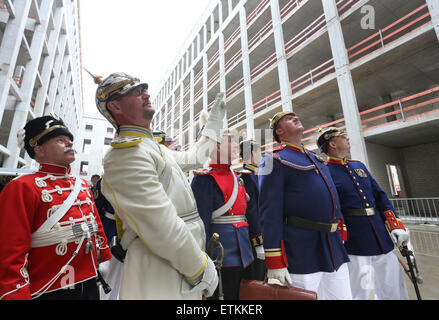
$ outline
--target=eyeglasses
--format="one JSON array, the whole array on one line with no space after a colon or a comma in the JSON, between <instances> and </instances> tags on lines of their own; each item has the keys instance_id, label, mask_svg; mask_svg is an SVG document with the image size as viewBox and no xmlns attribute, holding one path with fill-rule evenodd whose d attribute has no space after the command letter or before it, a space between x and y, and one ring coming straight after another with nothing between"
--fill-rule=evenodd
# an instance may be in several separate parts
<instances>
[{"instance_id":1,"label":"eyeglasses","mask_svg":"<svg viewBox=\"0 0 439 320\"><path fill-rule=\"evenodd\" d=\"M128 93L131 94L137 97L148 93L148 90L142 86L139 86L135 88Z\"/></svg>"},{"instance_id":2,"label":"eyeglasses","mask_svg":"<svg viewBox=\"0 0 439 320\"><path fill-rule=\"evenodd\" d=\"M124 96L129 94L134 96L137 97L138 97L144 94L147 94L148 92L147 88L145 88L142 86L138 86L130 91L126 94L122 95L118 94L115 94L109 97L108 100L109 101L118 101Z\"/></svg>"}]
</instances>

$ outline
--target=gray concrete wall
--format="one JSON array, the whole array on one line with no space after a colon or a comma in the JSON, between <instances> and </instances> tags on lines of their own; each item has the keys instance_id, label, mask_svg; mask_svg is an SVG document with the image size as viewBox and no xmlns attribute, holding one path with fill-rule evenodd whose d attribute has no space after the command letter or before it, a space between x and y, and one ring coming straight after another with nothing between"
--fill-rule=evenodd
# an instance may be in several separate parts
<instances>
[{"instance_id":1,"label":"gray concrete wall","mask_svg":"<svg viewBox=\"0 0 439 320\"><path fill-rule=\"evenodd\" d=\"M405 166L405 174L407 181L409 197L439 197L439 141L437 142L410 147L402 149Z\"/></svg>"},{"instance_id":2,"label":"gray concrete wall","mask_svg":"<svg viewBox=\"0 0 439 320\"><path fill-rule=\"evenodd\" d=\"M366 142L369 160L369 169L372 174L383 190L387 193L389 197L392 197L390 187L389 179L387 173L386 164L392 164L398 167L398 173L402 189L401 197L406 198L435 197L439 197L439 142L435 142L421 145L403 148L401 149L393 148Z\"/></svg>"}]
</instances>

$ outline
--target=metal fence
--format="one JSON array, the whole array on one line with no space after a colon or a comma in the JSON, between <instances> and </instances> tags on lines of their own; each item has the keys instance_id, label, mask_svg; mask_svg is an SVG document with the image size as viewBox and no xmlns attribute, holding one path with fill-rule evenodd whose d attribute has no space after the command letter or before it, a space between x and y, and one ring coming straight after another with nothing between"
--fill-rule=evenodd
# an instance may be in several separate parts
<instances>
[{"instance_id":1,"label":"metal fence","mask_svg":"<svg viewBox=\"0 0 439 320\"><path fill-rule=\"evenodd\" d=\"M431 257L439 258L439 232L420 230L410 230L409 228L410 240L411 244L415 253L415 254L419 254Z\"/></svg>"},{"instance_id":2,"label":"metal fence","mask_svg":"<svg viewBox=\"0 0 439 320\"><path fill-rule=\"evenodd\" d=\"M439 197L435 197L433 198L394 198L390 199L398 215L403 222L414 223L428 223L439 224Z\"/></svg>"}]
</instances>

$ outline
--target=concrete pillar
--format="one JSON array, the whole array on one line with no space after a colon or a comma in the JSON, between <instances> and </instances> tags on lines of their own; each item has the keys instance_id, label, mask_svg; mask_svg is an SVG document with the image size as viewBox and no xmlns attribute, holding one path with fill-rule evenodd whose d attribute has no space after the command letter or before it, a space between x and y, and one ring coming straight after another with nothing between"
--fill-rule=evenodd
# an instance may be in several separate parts
<instances>
[{"instance_id":1,"label":"concrete pillar","mask_svg":"<svg viewBox=\"0 0 439 320\"><path fill-rule=\"evenodd\" d=\"M348 57L336 3L336 0L322 0L323 7L327 24L327 28L333 57L339 90L345 120L346 130L350 139L351 147L351 157L364 163L368 167L368 160L366 147L362 129L361 128L361 120L360 116L350 69Z\"/></svg>"},{"instance_id":2,"label":"concrete pillar","mask_svg":"<svg viewBox=\"0 0 439 320\"><path fill-rule=\"evenodd\" d=\"M207 43L207 28L206 23L204 23L203 28L203 51L206 47Z\"/></svg>"},{"instance_id":3,"label":"concrete pillar","mask_svg":"<svg viewBox=\"0 0 439 320\"><path fill-rule=\"evenodd\" d=\"M175 133L174 130L175 132L174 126L175 128L175 92L172 93L171 106L171 122L170 135L173 139Z\"/></svg>"},{"instance_id":4,"label":"concrete pillar","mask_svg":"<svg viewBox=\"0 0 439 320\"><path fill-rule=\"evenodd\" d=\"M28 13L32 1L15 1L13 10L15 14L15 18L11 18L6 25L0 47L0 122L1 124L8 96L16 62L17 60L23 38L24 29L26 25Z\"/></svg>"},{"instance_id":5,"label":"concrete pillar","mask_svg":"<svg viewBox=\"0 0 439 320\"><path fill-rule=\"evenodd\" d=\"M225 61L224 40L224 35L222 31L220 31L218 39L219 49L219 79L220 91L225 93L226 89L225 72ZM220 29L221 29L223 18L223 14L221 2L218 7L219 9L219 23Z\"/></svg>"},{"instance_id":6,"label":"concrete pillar","mask_svg":"<svg viewBox=\"0 0 439 320\"><path fill-rule=\"evenodd\" d=\"M165 104L164 120L164 124L163 131L165 132L167 131L168 113L169 109L168 108L168 101L166 101Z\"/></svg>"},{"instance_id":7,"label":"concrete pillar","mask_svg":"<svg viewBox=\"0 0 439 320\"><path fill-rule=\"evenodd\" d=\"M196 124L194 122L194 75L194 71L195 70L191 69L190 74L190 93L189 91L190 99L190 107L189 114L190 112L189 119L189 134L188 138L189 146L191 147L193 146L196 132L195 129Z\"/></svg>"},{"instance_id":8,"label":"concrete pillar","mask_svg":"<svg viewBox=\"0 0 439 320\"><path fill-rule=\"evenodd\" d=\"M203 90L202 96L203 102L203 110L207 110L208 104L208 84L207 86L208 80L208 61L207 54L206 51L203 55L203 74L202 78L203 84L202 82Z\"/></svg>"},{"instance_id":9,"label":"concrete pillar","mask_svg":"<svg viewBox=\"0 0 439 320\"><path fill-rule=\"evenodd\" d=\"M211 29L210 38L209 42L214 36L214 32L215 34L214 27L214 17L213 13L211 13L210 18L210 25Z\"/></svg>"},{"instance_id":10,"label":"concrete pillar","mask_svg":"<svg viewBox=\"0 0 439 320\"><path fill-rule=\"evenodd\" d=\"M272 18L273 32L275 44L276 54L277 59L278 63L278 73L279 79L282 108L283 111L292 111L293 109L291 98L291 87L289 79L288 70L288 66L286 57L285 52L285 48L282 25L280 14L279 0L270 0L270 6Z\"/></svg>"},{"instance_id":11,"label":"concrete pillar","mask_svg":"<svg viewBox=\"0 0 439 320\"><path fill-rule=\"evenodd\" d=\"M45 110L46 97L48 93L51 75L50 71L52 67L55 60L55 49L60 37L61 23L63 15L63 11L61 8L57 8L53 18L56 29L51 32L49 38L49 54L44 61L41 75L42 79L42 85L39 89L36 98L35 103L35 107L34 112L36 116L41 116Z\"/></svg>"},{"instance_id":12,"label":"concrete pillar","mask_svg":"<svg viewBox=\"0 0 439 320\"><path fill-rule=\"evenodd\" d=\"M55 64L54 62L53 70L54 78L50 80L49 91L49 107L44 111L44 115L49 115L53 110L55 103L56 95L63 63L63 58L65 50L67 43L67 39L66 35L61 35L58 46L59 52L55 59Z\"/></svg>"},{"instance_id":13,"label":"concrete pillar","mask_svg":"<svg viewBox=\"0 0 439 320\"><path fill-rule=\"evenodd\" d=\"M183 132L183 104L184 98L183 100L184 90L184 82L182 81L180 85L180 100L179 107L180 111L179 124L179 130L178 143L183 146L183 141L184 137Z\"/></svg>"},{"instance_id":14,"label":"concrete pillar","mask_svg":"<svg viewBox=\"0 0 439 320\"><path fill-rule=\"evenodd\" d=\"M6 159L4 166L7 167L13 168L17 167L20 150L17 146L17 132L25 126L30 108L30 101L31 101L42 51L50 14L52 6L52 1L49 0L42 3L40 10L41 19L41 23L36 26L33 35L30 51L31 60L27 62L22 82L21 89L23 100L16 105L16 109L12 121L10 133L8 140L7 147L11 152L10 156Z\"/></svg>"},{"instance_id":15,"label":"concrete pillar","mask_svg":"<svg viewBox=\"0 0 439 320\"><path fill-rule=\"evenodd\" d=\"M246 10L244 6L242 6L239 13L240 19L241 46L243 76L244 90L245 106L247 138L254 138L254 121L253 104L251 82L250 70L249 51L248 46L247 23Z\"/></svg>"},{"instance_id":16,"label":"concrete pillar","mask_svg":"<svg viewBox=\"0 0 439 320\"><path fill-rule=\"evenodd\" d=\"M193 66L192 65L195 59L195 42L192 42L191 47L190 53L191 51L189 66Z\"/></svg>"},{"instance_id":17,"label":"concrete pillar","mask_svg":"<svg viewBox=\"0 0 439 320\"><path fill-rule=\"evenodd\" d=\"M59 77L58 88L58 92L59 92L55 99L55 101L53 104L53 112L57 115L61 115L60 112L61 110L62 100L64 96L65 92L64 85L69 78L68 77L68 73L66 73L67 67L68 69L69 59L68 55L67 55L63 57L62 69Z\"/></svg>"},{"instance_id":18,"label":"concrete pillar","mask_svg":"<svg viewBox=\"0 0 439 320\"><path fill-rule=\"evenodd\" d=\"M426 0L426 2L428 6L428 8L432 21L436 35L439 42L439 2L436 0Z\"/></svg>"}]
</instances>

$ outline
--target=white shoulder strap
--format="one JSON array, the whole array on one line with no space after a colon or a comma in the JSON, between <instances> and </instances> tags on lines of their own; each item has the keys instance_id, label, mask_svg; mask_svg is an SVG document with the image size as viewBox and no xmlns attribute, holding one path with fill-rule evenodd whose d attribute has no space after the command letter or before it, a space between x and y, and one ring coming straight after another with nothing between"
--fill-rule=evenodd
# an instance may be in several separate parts
<instances>
[{"instance_id":1,"label":"white shoulder strap","mask_svg":"<svg viewBox=\"0 0 439 320\"><path fill-rule=\"evenodd\" d=\"M238 193L238 182L235 174L233 170L230 168L234 178L234 187L231 196L227 202L224 205L217 209L212 212L212 219L214 219L224 214L225 213L232 207L236 200Z\"/></svg>"},{"instance_id":2,"label":"white shoulder strap","mask_svg":"<svg viewBox=\"0 0 439 320\"><path fill-rule=\"evenodd\" d=\"M67 212L70 209L74 202L76 200L81 188L82 181L79 177L75 177L75 184L74 189L60 207L41 225L37 231L37 232L44 231L49 231Z\"/></svg>"}]
</instances>

